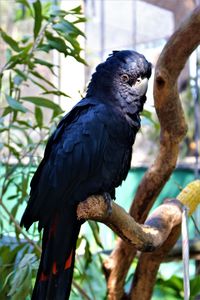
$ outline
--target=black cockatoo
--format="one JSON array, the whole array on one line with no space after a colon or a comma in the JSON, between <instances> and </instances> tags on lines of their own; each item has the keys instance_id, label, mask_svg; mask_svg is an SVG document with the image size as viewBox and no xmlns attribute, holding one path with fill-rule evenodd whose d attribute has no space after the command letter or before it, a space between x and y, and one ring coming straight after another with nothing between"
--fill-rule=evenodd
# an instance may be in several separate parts
<instances>
[{"instance_id":1,"label":"black cockatoo","mask_svg":"<svg viewBox=\"0 0 200 300\"><path fill-rule=\"evenodd\" d=\"M43 158L31 182L31 188L29 201L21 221L27 230L34 222L39 221L39 230L43 229L42 253L36 281L32 297L35 300L63 300L69 298L74 264L76 243L81 224L77 219L76 210L78 203L85 200L89 196L102 194L106 200L115 198L115 189L126 177L130 167L133 143L137 132L140 127L140 119L139 114L142 110L146 97L148 79L151 75L151 65L144 56L134 51L126 50L122 51L115 51L108 57L106 61L98 65L89 85L86 95L61 121L53 134L48 141Z\"/></svg>"}]
</instances>

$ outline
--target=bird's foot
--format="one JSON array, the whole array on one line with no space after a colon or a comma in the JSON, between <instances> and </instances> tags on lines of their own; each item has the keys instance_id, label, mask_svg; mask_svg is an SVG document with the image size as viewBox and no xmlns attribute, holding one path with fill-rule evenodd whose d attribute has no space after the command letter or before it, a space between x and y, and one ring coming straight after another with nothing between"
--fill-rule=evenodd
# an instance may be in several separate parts
<instances>
[{"instance_id":1,"label":"bird's foot","mask_svg":"<svg viewBox=\"0 0 200 300\"><path fill-rule=\"evenodd\" d=\"M104 200L107 205L108 209L108 215L110 216L112 212L112 199L109 193L108 192L104 192L103 195Z\"/></svg>"}]
</instances>

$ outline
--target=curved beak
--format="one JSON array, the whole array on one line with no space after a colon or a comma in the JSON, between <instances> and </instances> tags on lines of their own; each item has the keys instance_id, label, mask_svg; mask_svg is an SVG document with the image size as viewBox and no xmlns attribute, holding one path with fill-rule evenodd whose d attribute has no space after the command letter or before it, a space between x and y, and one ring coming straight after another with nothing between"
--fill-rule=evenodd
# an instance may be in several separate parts
<instances>
[{"instance_id":1,"label":"curved beak","mask_svg":"<svg viewBox=\"0 0 200 300\"><path fill-rule=\"evenodd\" d=\"M140 78L140 80L139 80L135 83L134 87L137 92L138 95L140 96L144 96L146 94L148 86L148 79L146 78Z\"/></svg>"}]
</instances>

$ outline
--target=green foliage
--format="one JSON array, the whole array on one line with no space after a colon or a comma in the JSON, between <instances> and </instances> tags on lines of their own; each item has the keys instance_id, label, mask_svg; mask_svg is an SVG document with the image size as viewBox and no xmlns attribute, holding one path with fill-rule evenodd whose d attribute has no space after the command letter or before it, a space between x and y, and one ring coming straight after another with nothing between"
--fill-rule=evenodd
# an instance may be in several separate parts
<instances>
[{"instance_id":1,"label":"green foliage","mask_svg":"<svg viewBox=\"0 0 200 300\"><path fill-rule=\"evenodd\" d=\"M0 246L0 255L1 259L0 266L1 270L0 275L0 295L1 299L25 299L31 293L32 289L31 282L32 278L35 278L36 272L38 265L38 259L34 253L29 253L29 251L33 251L30 246L24 242L18 243L16 239L9 239L4 237L1 242Z\"/></svg>"},{"instance_id":2,"label":"green foliage","mask_svg":"<svg viewBox=\"0 0 200 300\"><path fill-rule=\"evenodd\" d=\"M0 101L1 105L0 128L1 137L0 146L0 228L0 299L30 299L31 292L36 275L41 248L41 236L37 230L37 225L32 226L28 233L18 224L28 199L30 182L36 167L41 159L44 147L48 139L62 115L63 111L55 101L59 96L70 97L60 90L52 81L58 67L50 61L52 50L65 56L73 56L78 62L85 63L81 55L82 50L79 43L79 37L84 38L84 33L76 26L81 22L85 22L80 6L68 11L61 10L50 2L20 0L16 0L15 11L15 25L26 23L32 25L32 34L14 38L4 29L0 28L0 37L6 48L2 56L5 62L0 71ZM95 300L93 296L99 288L99 283L93 288L90 282L96 273L97 267L100 274L100 261L98 257L92 267L93 257L89 240L82 233L77 246L84 250L84 257L80 258L76 268L75 275L78 282L73 290L72 299L80 299L83 289ZM91 223L91 231L94 235L93 242L102 248L97 224ZM32 93L33 87L37 88L37 93ZM105 292L105 286L101 291L102 296ZM88 267L87 276L84 267Z\"/></svg>"},{"instance_id":3,"label":"green foliage","mask_svg":"<svg viewBox=\"0 0 200 300\"><path fill-rule=\"evenodd\" d=\"M179 300L184 299L184 298L183 278L174 275L168 279L167 280L161 277L157 279L156 286L155 284L154 294L152 300L162 299L171 300ZM196 276L190 280L190 299L193 300L197 297L196 296L200 293L200 276Z\"/></svg>"}]
</instances>

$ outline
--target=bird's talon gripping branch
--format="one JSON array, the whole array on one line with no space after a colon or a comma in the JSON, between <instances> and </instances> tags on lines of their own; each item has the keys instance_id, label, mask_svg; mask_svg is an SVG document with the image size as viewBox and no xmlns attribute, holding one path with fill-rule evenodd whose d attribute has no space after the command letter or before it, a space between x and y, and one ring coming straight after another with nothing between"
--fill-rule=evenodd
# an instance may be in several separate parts
<instances>
[{"instance_id":1,"label":"bird's talon gripping branch","mask_svg":"<svg viewBox=\"0 0 200 300\"><path fill-rule=\"evenodd\" d=\"M110 216L112 213L112 199L109 193L105 192L103 194L103 198L104 198L106 205L107 203L108 211L108 215Z\"/></svg>"}]
</instances>

